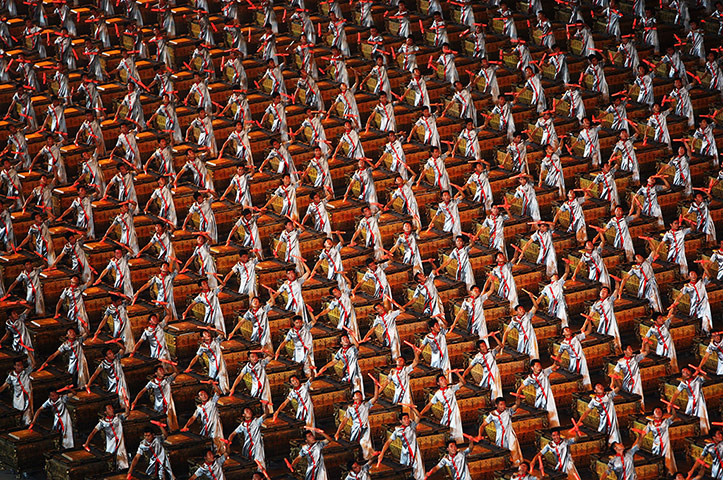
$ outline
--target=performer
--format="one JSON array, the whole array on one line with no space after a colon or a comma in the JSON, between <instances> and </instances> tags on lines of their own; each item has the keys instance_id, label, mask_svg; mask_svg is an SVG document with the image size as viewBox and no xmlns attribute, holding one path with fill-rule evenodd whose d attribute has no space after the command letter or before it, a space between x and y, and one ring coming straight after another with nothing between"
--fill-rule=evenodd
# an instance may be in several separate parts
<instances>
[{"instance_id":1,"label":"performer","mask_svg":"<svg viewBox=\"0 0 723 480\"><path fill-rule=\"evenodd\" d=\"M34 361L34 351L32 339L30 332L27 328L26 324L29 314L32 309L27 307L22 310L13 309L8 312L8 316L5 323L6 331L0 341L0 345L4 343L8 338L12 339L11 348L13 352L27 356L32 361Z\"/></svg>"},{"instance_id":2,"label":"performer","mask_svg":"<svg viewBox=\"0 0 723 480\"><path fill-rule=\"evenodd\" d=\"M154 411L166 416L168 427L173 431L178 430L178 424L174 400L172 394L172 384L178 373L176 366L172 363L163 362L165 365L169 365L173 372L167 376L164 366L160 365L155 368L153 377L152 375L147 384L139 391L131 405L131 410L134 410L140 398L147 392L149 392L153 401L152 407Z\"/></svg>"},{"instance_id":3,"label":"performer","mask_svg":"<svg viewBox=\"0 0 723 480\"><path fill-rule=\"evenodd\" d=\"M133 350L129 356L133 357L144 340L148 340L150 349L150 356L161 361L165 360L170 361L170 354L166 342L166 336L164 330L171 315L170 309L166 304L166 314L163 321L159 321L158 316L154 313L149 318L147 327L143 331Z\"/></svg>"},{"instance_id":4,"label":"performer","mask_svg":"<svg viewBox=\"0 0 723 480\"><path fill-rule=\"evenodd\" d=\"M106 440L106 453L112 454L116 470L121 470L129 468L128 458L123 431L123 423L127 418L129 414L129 408L126 402L125 412L121 414L116 414L112 404L106 404L104 415L95 427L90 433L83 447L88 451L91 440L98 432L104 431Z\"/></svg>"},{"instance_id":5,"label":"performer","mask_svg":"<svg viewBox=\"0 0 723 480\"><path fill-rule=\"evenodd\" d=\"M351 421L351 429L349 441L353 443L359 442L362 449L362 454L366 460L370 460L374 451L371 436L371 429L369 423L369 413L374 404L378 401L379 395L379 384L375 380L375 390L374 395L369 401L364 401L364 397L362 391L356 390L353 394L353 400L352 404L348 406L333 438L338 441L341 432L349 421Z\"/></svg>"},{"instance_id":6,"label":"performer","mask_svg":"<svg viewBox=\"0 0 723 480\"><path fill-rule=\"evenodd\" d=\"M643 387L640 372L640 362L647 357L649 350L644 347L639 354L635 354L631 345L626 345L623 351L623 357L618 360L613 371L618 374L623 373L623 379L617 378L624 392L639 395L644 409L644 402ZM611 378L611 385L617 384L616 378Z\"/></svg>"},{"instance_id":7,"label":"performer","mask_svg":"<svg viewBox=\"0 0 723 480\"><path fill-rule=\"evenodd\" d=\"M523 245L517 261L518 265L523 258L525 252L533 242L539 243L539 252L536 261L538 265L545 263L547 276L557 276L557 260L553 240L553 235L554 231L549 229L549 222L545 222L537 221L536 225L538 229L534 232L529 240Z\"/></svg>"},{"instance_id":8,"label":"performer","mask_svg":"<svg viewBox=\"0 0 723 480\"><path fill-rule=\"evenodd\" d=\"M400 350L400 342L396 324L396 319L404 310L400 308L400 310L387 311L384 304L380 302L374 305L374 310L377 314L373 321L372 325L367 333L360 343L366 342L375 331L377 326L381 326L381 331L382 343L384 347L388 347L391 351L392 359L395 360L401 355Z\"/></svg>"},{"instance_id":9,"label":"performer","mask_svg":"<svg viewBox=\"0 0 723 480\"><path fill-rule=\"evenodd\" d=\"M442 202L439 203L436 211L430 220L429 226L426 231L429 232L435 224L434 222L438 216L443 215L444 221L442 231L450 233L454 236L460 236L462 232L461 227L461 221L459 211L459 206L464 195L461 189L453 198L449 191L446 190L442 192Z\"/></svg>"},{"instance_id":10,"label":"performer","mask_svg":"<svg viewBox=\"0 0 723 480\"><path fill-rule=\"evenodd\" d=\"M693 231L689 228L682 228L678 219L671 221L670 230L664 234L655 250L657 256L663 245L668 244L667 262L678 263L681 275L686 276L688 273L688 265L685 250L685 237Z\"/></svg>"},{"instance_id":11,"label":"performer","mask_svg":"<svg viewBox=\"0 0 723 480\"><path fill-rule=\"evenodd\" d=\"M341 380L343 382L349 383L353 392L360 392L363 399L364 395L363 377L359 365L359 343L354 333L350 331L341 335L340 340L340 347L329 362L317 371L317 376L322 375L327 369L332 367L340 361L343 373Z\"/></svg>"},{"instance_id":12,"label":"performer","mask_svg":"<svg viewBox=\"0 0 723 480\"><path fill-rule=\"evenodd\" d=\"M695 216L695 226L696 230L705 234L706 236L706 242L711 245L716 242L716 228L710 210L710 203L713 201L705 193L698 191L696 194L688 210L688 214L682 218L692 224L694 223L689 219L689 215L694 214ZM720 276L720 268L719 272L718 276Z\"/></svg>"},{"instance_id":13,"label":"performer","mask_svg":"<svg viewBox=\"0 0 723 480\"><path fill-rule=\"evenodd\" d=\"M312 389L312 384L313 376L308 379L305 383L301 383L298 376L294 374L290 377L289 382L291 386L287 397L273 414L272 422L276 422L279 414L292 400L296 405L295 419L305 421L306 428L315 426L314 407L310 393Z\"/></svg>"},{"instance_id":14,"label":"performer","mask_svg":"<svg viewBox=\"0 0 723 480\"><path fill-rule=\"evenodd\" d=\"M404 357L400 356L396 358L395 362L396 366L390 370L385 381L380 385L380 391L384 391L388 384L392 384L394 388L394 392L392 402L403 406L408 406L412 405L412 399L410 385L410 377L418 365L421 352L421 348L411 344L414 351L414 359L411 365L406 365L406 361Z\"/></svg>"},{"instance_id":15,"label":"performer","mask_svg":"<svg viewBox=\"0 0 723 480\"><path fill-rule=\"evenodd\" d=\"M620 440L620 435L614 401L614 397L618 395L620 387L612 387L610 392L606 393L604 387L599 383L594 386L594 393L591 400L588 404L587 408L582 414L579 419L578 424L582 424L586 417L595 409L599 416L599 421L597 429L598 432L605 433L608 437L608 443L612 445L617 444Z\"/></svg>"},{"instance_id":16,"label":"performer","mask_svg":"<svg viewBox=\"0 0 723 480\"><path fill-rule=\"evenodd\" d=\"M435 269L435 275L446 268L452 261L457 260L457 268L455 274L455 280L464 281L468 289L471 289L475 284L474 274L469 256L472 246L482 232L481 228L475 235L470 238L468 245L464 236L460 235L455 238L455 248L449 254L446 260L442 262L438 269Z\"/></svg>"},{"instance_id":17,"label":"performer","mask_svg":"<svg viewBox=\"0 0 723 480\"><path fill-rule=\"evenodd\" d=\"M156 299L152 300L161 305L167 306L170 312L171 318L178 318L176 311L173 293L173 284L174 280L178 274L177 268L177 260L173 256L171 262L162 262L160 269L159 274L153 276L142 286L137 290L133 298L131 305L135 304L139 296L144 290L148 289L152 286L157 287Z\"/></svg>"},{"instance_id":18,"label":"performer","mask_svg":"<svg viewBox=\"0 0 723 480\"><path fill-rule=\"evenodd\" d=\"M307 426L305 436L305 443L300 450L298 456L290 463L292 472L297 463L305 458L307 461L307 469L305 475L305 479L310 480L324 480L328 479L322 451L327 445L333 441L332 438L321 429ZM321 434L325 440L316 440L315 433Z\"/></svg>"},{"instance_id":19,"label":"performer","mask_svg":"<svg viewBox=\"0 0 723 480\"><path fill-rule=\"evenodd\" d=\"M411 306L415 303L417 298L422 298L422 314L431 316L433 320L437 318L444 321L444 310L443 305L434 281L437 275L436 271L432 271L429 276L425 276L423 272L418 272L414 277L417 284L415 289L409 301L402 308L403 310Z\"/></svg>"},{"instance_id":20,"label":"performer","mask_svg":"<svg viewBox=\"0 0 723 480\"><path fill-rule=\"evenodd\" d=\"M578 430L571 430L576 434L570 438L564 438L561 434L561 428L554 428L551 433L551 441L546 444L533 458L530 463L534 465L536 460L541 458L548 454L552 454L555 458L554 471L565 473L570 480L580 478L571 453L571 447L578 439L581 434Z\"/></svg>"},{"instance_id":21,"label":"performer","mask_svg":"<svg viewBox=\"0 0 723 480\"><path fill-rule=\"evenodd\" d=\"M475 441L474 437L469 437L470 444L467 449L460 451L455 440L449 440L447 443L447 453L427 474L425 478L427 478L434 474L439 469L446 467L451 474L452 480L470 480L472 479L467 462L467 457L473 450L475 445Z\"/></svg>"},{"instance_id":22,"label":"performer","mask_svg":"<svg viewBox=\"0 0 723 480\"><path fill-rule=\"evenodd\" d=\"M710 341L700 362L698 369L702 369L705 364L714 352L717 356L717 362L716 375L720 375L723 374L723 338L720 332L713 332L711 335Z\"/></svg>"},{"instance_id":23,"label":"performer","mask_svg":"<svg viewBox=\"0 0 723 480\"><path fill-rule=\"evenodd\" d=\"M549 378L553 371L557 370L560 366L555 364L543 370L541 363L537 358L530 362L531 368L531 374L524 379L517 390L517 395L522 394L523 387L530 386L534 387L535 393L535 408L541 409L547 411L549 425L554 428L560 425L557 409Z\"/></svg>"},{"instance_id":24,"label":"performer","mask_svg":"<svg viewBox=\"0 0 723 480\"><path fill-rule=\"evenodd\" d=\"M531 177L524 173L521 173L517 176L519 184L515 190L513 195L515 199L519 199L521 204L521 215L531 217L534 222L539 222L541 218L539 206L534 186L530 181Z\"/></svg>"},{"instance_id":25,"label":"performer","mask_svg":"<svg viewBox=\"0 0 723 480\"><path fill-rule=\"evenodd\" d=\"M239 259L226 276L221 283L221 288L224 288L232 275L236 274L239 279L239 284L238 293L244 295L248 295L249 299L253 299L257 294L256 281L257 283L256 272L256 266L259 262L258 256L250 257L248 250L242 249L239 253Z\"/></svg>"},{"instance_id":26,"label":"performer","mask_svg":"<svg viewBox=\"0 0 723 480\"><path fill-rule=\"evenodd\" d=\"M686 367L680 370L682 378L668 405L668 414L672 411L676 401L681 392L686 391L688 398L684 414L699 417L700 430L703 435L707 435L710 428L707 406L703 390L703 385L705 382L704 376L698 371L693 372Z\"/></svg>"},{"instance_id":27,"label":"performer","mask_svg":"<svg viewBox=\"0 0 723 480\"><path fill-rule=\"evenodd\" d=\"M65 450L74 448L74 436L72 419L67 408L68 394L62 394L55 390L49 392L49 398L36 411L32 421L27 429L32 430L41 412L47 408L51 409L53 416L53 431L58 431L61 435L62 446Z\"/></svg>"},{"instance_id":28,"label":"performer","mask_svg":"<svg viewBox=\"0 0 723 480\"><path fill-rule=\"evenodd\" d=\"M224 439L223 428L218 410L218 400L223 393L215 382L210 381L214 394L212 398L205 389L200 389L197 396L199 401L197 405L194 413L189 419L181 430L183 432L188 431L191 425L198 419L201 425L200 431L200 435L211 439L217 449L223 449Z\"/></svg>"},{"instance_id":29,"label":"performer","mask_svg":"<svg viewBox=\"0 0 723 480\"><path fill-rule=\"evenodd\" d=\"M231 388L229 395L233 396L241 380L250 377L250 395L254 398L259 398L264 406L264 413L273 414L273 405L270 386L266 371L266 367L272 361L273 352L264 348L261 351L251 351L248 356L249 360L247 364L241 368ZM260 359L259 353L264 354L264 358Z\"/></svg>"},{"instance_id":30,"label":"performer","mask_svg":"<svg viewBox=\"0 0 723 480\"><path fill-rule=\"evenodd\" d=\"M378 221L381 214L380 210L374 213L369 205L362 206L362 216L349 244L350 248L356 245L356 237L361 234L364 234L365 242L365 248L374 248L374 259L379 260L384 256L384 250Z\"/></svg>"},{"instance_id":31,"label":"performer","mask_svg":"<svg viewBox=\"0 0 723 480\"><path fill-rule=\"evenodd\" d=\"M347 287L334 286L329 289L329 292L332 296L332 300L316 317L320 317L333 311L336 311L338 315L338 321L336 327L339 330L350 331L357 338L359 338L359 332L355 308L352 302L351 295L351 290ZM332 317L328 317L330 321Z\"/></svg>"},{"instance_id":32,"label":"performer","mask_svg":"<svg viewBox=\"0 0 723 480\"><path fill-rule=\"evenodd\" d=\"M663 227L664 225L661 208L658 201L658 193L671 190L670 184L665 176L653 175L647 179L646 185L639 188L635 193L629 214L631 217L636 218L642 215L655 218L657 219L658 226ZM661 178L665 186L656 185L656 178Z\"/></svg>"},{"instance_id":33,"label":"performer","mask_svg":"<svg viewBox=\"0 0 723 480\"><path fill-rule=\"evenodd\" d=\"M132 474L142 456L148 456L148 465L146 469L146 474L151 478L162 480L171 480L175 478L173 474L169 456L164 446L164 442L168 435L166 427L160 423L161 435L156 435L151 427L145 427L143 434L143 438L139 444L138 450L132 460L128 472L128 476Z\"/></svg>"},{"instance_id":34,"label":"performer","mask_svg":"<svg viewBox=\"0 0 723 480\"><path fill-rule=\"evenodd\" d=\"M622 207L618 205L615 208L613 217L605 224L605 230L612 229L614 230L615 236L612 247L624 250L628 261L633 262L635 253L629 227L629 223L633 221L634 217L624 217ZM593 240L593 244L598 237L603 238L603 230L598 230L598 234Z\"/></svg>"},{"instance_id":35,"label":"performer","mask_svg":"<svg viewBox=\"0 0 723 480\"><path fill-rule=\"evenodd\" d=\"M183 313L181 318L185 320L188 314L197 303L204 307L204 312L203 323L207 326L226 335L225 321L218 296L222 287L209 288L208 280L203 279L199 281L200 291L193 299L187 308Z\"/></svg>"},{"instance_id":36,"label":"performer","mask_svg":"<svg viewBox=\"0 0 723 480\"><path fill-rule=\"evenodd\" d=\"M505 202L501 206L493 205L489 213L482 223L482 228L487 230L488 234L488 246L492 249L496 250L502 254L504 260L507 256L505 247L504 222L513 217L510 211L510 205L507 201L505 196ZM506 213L501 213L501 208L505 210Z\"/></svg>"},{"instance_id":37,"label":"performer","mask_svg":"<svg viewBox=\"0 0 723 480\"><path fill-rule=\"evenodd\" d=\"M450 437L456 441L463 441L462 421L455 393L465 384L465 380L459 372L456 372L459 378L459 382L450 387L446 376L442 374L437 375L436 382L439 388L434 394L431 399L420 412L420 418L435 404L441 403L443 410L442 416L439 422L441 425L449 427L450 431Z\"/></svg>"},{"instance_id":38,"label":"performer","mask_svg":"<svg viewBox=\"0 0 723 480\"><path fill-rule=\"evenodd\" d=\"M396 199L400 199L401 203L401 213L412 217L409 232L405 231L406 239L402 240L405 248L404 253L407 260L405 263L414 263L415 267L421 268L421 258L414 258L414 262L411 261L411 257L416 254L412 251L416 248L416 237L415 240L410 240L409 236L412 225L418 232L421 228L421 218L418 203L413 189L414 183L414 175L406 181L399 175L395 180L396 189L392 191L387 204L383 210L393 206L398 212L400 209L394 205ZM391 251L393 252L400 243L400 236ZM410 244L413 241L415 245ZM403 229L407 228L403 226Z\"/></svg>"},{"instance_id":39,"label":"performer","mask_svg":"<svg viewBox=\"0 0 723 480\"><path fill-rule=\"evenodd\" d=\"M110 347L103 350L103 358L94 372L88 380L85 388L89 393L92 382L102 373L105 373L106 379L106 390L110 393L117 395L120 405L126 408L130 408L129 392L124 371L121 362L121 358L125 352L125 348L121 344L119 350L116 354Z\"/></svg>"},{"instance_id":40,"label":"performer","mask_svg":"<svg viewBox=\"0 0 723 480\"><path fill-rule=\"evenodd\" d=\"M522 454L517 436L514 430L512 422L512 417L519 408L521 403L521 397L518 396L514 405L508 408L506 403L503 397L497 397L494 402L496 407L488 414L480 425L477 437L475 439L476 442L482 439L482 435L488 425L492 424L496 432L494 443L499 447L510 451L510 460L513 465L518 464L523 460Z\"/></svg>"},{"instance_id":41,"label":"performer","mask_svg":"<svg viewBox=\"0 0 723 480\"><path fill-rule=\"evenodd\" d=\"M471 334L477 334L480 340L484 340L488 346L488 336L487 325L483 305L490 295L492 290L491 286L486 291L481 292L478 286L474 285L469 290L469 296L464 299L454 320L454 324L460 319L463 314L466 314L467 328L467 332Z\"/></svg>"},{"instance_id":42,"label":"performer","mask_svg":"<svg viewBox=\"0 0 723 480\"><path fill-rule=\"evenodd\" d=\"M421 349L428 345L431 351L430 366L436 369L441 369L443 373L448 374L451 368L447 344L447 333L453 331L456 325L456 321L452 326L448 328L443 318L440 317L436 318L431 318L427 323L430 330L428 334L423 337L420 343Z\"/></svg>"},{"instance_id":43,"label":"performer","mask_svg":"<svg viewBox=\"0 0 723 480\"><path fill-rule=\"evenodd\" d=\"M560 344L560 347L557 353L557 357L552 357L556 364L561 363L563 353L568 353L568 371L581 375L583 379L582 384L584 388L588 389L592 388L589 371L582 343L591 333L593 325L590 319L587 317L580 332L574 335L572 330L568 325L562 329L563 339Z\"/></svg>"},{"instance_id":44,"label":"performer","mask_svg":"<svg viewBox=\"0 0 723 480\"><path fill-rule=\"evenodd\" d=\"M223 470L223 466L229 457L230 451L230 444L226 442L225 446L221 445L217 447L217 451L222 453L217 458L211 450L207 450L205 454L204 461L196 470L194 474L189 477L189 480L196 480L200 478L210 478L218 480L225 480L225 476Z\"/></svg>"},{"instance_id":45,"label":"performer","mask_svg":"<svg viewBox=\"0 0 723 480\"><path fill-rule=\"evenodd\" d=\"M657 313L653 315L653 319L654 325L649 329L644 338L645 339L655 338L656 342L656 354L662 357L670 359L670 365L673 373L678 373L678 368L677 355L675 345L673 339L669 330L674 312L670 310L667 316ZM644 340L645 345L644 349L648 350L651 342Z\"/></svg>"},{"instance_id":46,"label":"performer","mask_svg":"<svg viewBox=\"0 0 723 480\"><path fill-rule=\"evenodd\" d=\"M463 373L463 377L469 374L475 365L479 365L482 369L481 379L479 384L480 388L489 389L492 397L497 398L503 393L501 381L501 377L497 363L497 358L503 350L504 345L498 344L495 348L489 349L486 339L481 339L476 342L478 352L470 361L469 365Z\"/></svg>"},{"instance_id":47,"label":"performer","mask_svg":"<svg viewBox=\"0 0 723 480\"><path fill-rule=\"evenodd\" d=\"M653 418L649 420L644 430L643 436L650 433L653 437L652 448L652 454L665 457L666 468L670 474L674 474L677 470L674 453L671 444L670 439L669 430L677 418L676 410L673 409L670 416L665 418L663 416L663 412L661 408L655 408L653 411Z\"/></svg>"},{"instance_id":48,"label":"performer","mask_svg":"<svg viewBox=\"0 0 723 480\"><path fill-rule=\"evenodd\" d=\"M272 252L274 256L278 258L278 251L283 245L284 249L284 256L283 260L288 263L292 263L296 265L296 272L308 272L308 268L305 263L305 261L301 255L300 246L300 238L305 228L293 219L291 218L284 222L284 230L281 232Z\"/></svg>"},{"instance_id":49,"label":"performer","mask_svg":"<svg viewBox=\"0 0 723 480\"><path fill-rule=\"evenodd\" d=\"M293 348L292 360L296 363L302 365L304 370L305 375L309 376L315 368L315 364L313 346L313 338L311 330L316 323L316 318L307 323L301 315L294 315L292 328L288 330L284 339L279 345L275 354L275 359L277 359L287 342L292 342Z\"/></svg>"},{"instance_id":50,"label":"performer","mask_svg":"<svg viewBox=\"0 0 723 480\"><path fill-rule=\"evenodd\" d=\"M516 252L512 260L508 262L504 253L498 252L495 257L496 265L492 270L488 276L483 290L487 291L488 287L492 286L494 281L498 281L497 295L508 300L511 307L516 308L518 302L518 298L515 281L512 272L512 268L517 259L518 252Z\"/></svg>"},{"instance_id":51,"label":"performer","mask_svg":"<svg viewBox=\"0 0 723 480\"><path fill-rule=\"evenodd\" d=\"M245 407L242 414L243 416L241 421L234 431L228 437L227 444L231 445L235 437L239 434L243 439L243 446L241 450L241 455L247 459L255 462L261 467L265 469L266 467L264 442L261 429L267 416L265 412L255 418L252 408Z\"/></svg>"},{"instance_id":52,"label":"performer","mask_svg":"<svg viewBox=\"0 0 723 480\"><path fill-rule=\"evenodd\" d=\"M408 405L410 412L403 411L399 415L399 425L397 425L383 446L377 459L376 468L379 468L386 452L393 441L397 440L401 440L402 444L400 451L399 464L412 467L414 480L425 480L424 462L421 455L421 451L417 439L417 428L421 419L419 413L414 405L410 403Z\"/></svg>"},{"instance_id":53,"label":"performer","mask_svg":"<svg viewBox=\"0 0 723 480\"><path fill-rule=\"evenodd\" d=\"M528 355L531 360L539 358L539 351L536 333L532 324L532 320L538 308L537 299L530 295L533 302L533 306L530 310L526 312L524 307L518 304L514 307L515 315L511 318L510 322L504 332L501 344L505 346L509 333L513 330L517 330L518 334L517 346L516 348L518 352Z\"/></svg>"},{"instance_id":54,"label":"performer","mask_svg":"<svg viewBox=\"0 0 723 480\"><path fill-rule=\"evenodd\" d=\"M634 480L638 477L635 472L634 457L640 447L644 435L636 434L637 438L633 446L626 451L624 445L620 442L613 443L612 447L615 454L608 462L607 466L604 473L604 478L607 478L613 472L617 480Z\"/></svg>"},{"instance_id":55,"label":"performer","mask_svg":"<svg viewBox=\"0 0 723 480\"><path fill-rule=\"evenodd\" d=\"M190 373L194 364L205 355L208 362L208 376L213 382L218 383L218 387L221 392L225 393L229 391L229 380L226 365L221 347L221 342L225 340L225 335L223 331L215 329L211 327L205 327L201 333L201 342L195 355L184 372L185 373ZM218 334L212 338L212 332Z\"/></svg>"},{"instance_id":56,"label":"performer","mask_svg":"<svg viewBox=\"0 0 723 480\"><path fill-rule=\"evenodd\" d=\"M702 265L704 272L700 279L696 270L690 270L688 273L689 282L684 285L675 299L671 308L678 305L683 295L688 295L690 300L689 316L701 319L701 329L706 335L712 331L712 315L706 286L710 281L711 276L708 270L708 264L704 263Z\"/></svg>"},{"instance_id":57,"label":"performer","mask_svg":"<svg viewBox=\"0 0 723 480\"><path fill-rule=\"evenodd\" d=\"M565 264L565 272L561 278L556 272L550 277L550 283L544 286L540 293L538 299L544 297L547 301L548 306L547 311L548 315L561 321L561 326L564 327L568 326L568 315L567 306L564 295L564 290L566 281L569 274L569 261L563 257Z\"/></svg>"},{"instance_id":58,"label":"performer","mask_svg":"<svg viewBox=\"0 0 723 480\"><path fill-rule=\"evenodd\" d=\"M712 478L719 479L723 476L723 463L721 460L723 457L723 431L720 429L716 429L711 439L711 442L706 444L701 453L700 458L701 460L707 457L711 457L711 474ZM689 473L692 476L695 472L700 467L701 471L695 478L702 478L708 465L705 463L695 462Z\"/></svg>"},{"instance_id":59,"label":"performer","mask_svg":"<svg viewBox=\"0 0 723 480\"><path fill-rule=\"evenodd\" d=\"M30 357L27 366L24 360L18 359L13 362L13 368L9 373L4 383L0 387L0 393L7 389L11 388L13 401L12 404L13 408L21 413L21 419L24 425L30 425L33 417L33 390L30 375L35 370L35 362L34 357Z\"/></svg>"}]
</instances>

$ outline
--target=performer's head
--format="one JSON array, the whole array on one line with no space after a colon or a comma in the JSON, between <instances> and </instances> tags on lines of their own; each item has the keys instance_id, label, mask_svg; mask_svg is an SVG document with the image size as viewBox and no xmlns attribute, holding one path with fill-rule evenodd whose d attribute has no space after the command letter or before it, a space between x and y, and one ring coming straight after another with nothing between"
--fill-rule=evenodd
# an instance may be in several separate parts
<instances>
[{"instance_id":1,"label":"performer's head","mask_svg":"<svg viewBox=\"0 0 723 480\"><path fill-rule=\"evenodd\" d=\"M542 370L542 365L539 359L533 359L531 362L531 369L535 375L539 374Z\"/></svg>"},{"instance_id":2,"label":"performer's head","mask_svg":"<svg viewBox=\"0 0 723 480\"><path fill-rule=\"evenodd\" d=\"M406 361L402 355L399 355L395 360L397 368L402 368L406 365Z\"/></svg>"},{"instance_id":3,"label":"performer's head","mask_svg":"<svg viewBox=\"0 0 723 480\"><path fill-rule=\"evenodd\" d=\"M205 463L209 465L213 463L215 459L215 458L214 454L212 450L207 450L205 454L204 459Z\"/></svg>"},{"instance_id":4,"label":"performer's head","mask_svg":"<svg viewBox=\"0 0 723 480\"><path fill-rule=\"evenodd\" d=\"M501 252L498 252L495 257L497 265L503 265L506 263L506 259L505 255Z\"/></svg>"},{"instance_id":5,"label":"performer's head","mask_svg":"<svg viewBox=\"0 0 723 480\"><path fill-rule=\"evenodd\" d=\"M571 328L569 327L564 327L562 331L563 335L566 339L570 339L571 338L573 333Z\"/></svg>"},{"instance_id":6,"label":"performer's head","mask_svg":"<svg viewBox=\"0 0 723 480\"><path fill-rule=\"evenodd\" d=\"M386 313L386 310L384 304L381 302L379 302L374 305L374 309L377 314L382 315Z\"/></svg>"},{"instance_id":7,"label":"performer's head","mask_svg":"<svg viewBox=\"0 0 723 480\"><path fill-rule=\"evenodd\" d=\"M441 331L441 327L440 322L436 319L430 319L427 321L428 327L431 333L436 335L437 334Z\"/></svg>"},{"instance_id":8,"label":"performer's head","mask_svg":"<svg viewBox=\"0 0 723 480\"><path fill-rule=\"evenodd\" d=\"M143 432L143 436L145 441L149 443L153 441L155 437L155 435L153 429L149 427L145 427Z\"/></svg>"},{"instance_id":9,"label":"performer's head","mask_svg":"<svg viewBox=\"0 0 723 480\"><path fill-rule=\"evenodd\" d=\"M611 446L612 451L617 455L619 455L619 456L623 454L625 450L625 447L623 443L619 442L613 442Z\"/></svg>"},{"instance_id":10,"label":"performer's head","mask_svg":"<svg viewBox=\"0 0 723 480\"><path fill-rule=\"evenodd\" d=\"M13 365L13 369L17 375L18 374L21 373L26 367L26 366L23 359L18 359L14 361Z\"/></svg>"},{"instance_id":11,"label":"performer's head","mask_svg":"<svg viewBox=\"0 0 723 480\"><path fill-rule=\"evenodd\" d=\"M246 421L247 421L251 420L254 416L253 410L249 407L245 407L243 410L243 416Z\"/></svg>"},{"instance_id":12,"label":"performer's head","mask_svg":"<svg viewBox=\"0 0 723 480\"><path fill-rule=\"evenodd\" d=\"M203 389L202 389L197 393L198 397L201 402L201 403L205 403L209 400L210 396L207 390Z\"/></svg>"},{"instance_id":13,"label":"performer's head","mask_svg":"<svg viewBox=\"0 0 723 480\"><path fill-rule=\"evenodd\" d=\"M528 462L524 461L519 464L518 469L518 475L523 476L528 475L530 471L530 466Z\"/></svg>"},{"instance_id":14,"label":"performer's head","mask_svg":"<svg viewBox=\"0 0 723 480\"><path fill-rule=\"evenodd\" d=\"M113 350L109 347L108 347L104 349L104 356L107 361L111 362L116 359L115 358L115 354Z\"/></svg>"}]
</instances>

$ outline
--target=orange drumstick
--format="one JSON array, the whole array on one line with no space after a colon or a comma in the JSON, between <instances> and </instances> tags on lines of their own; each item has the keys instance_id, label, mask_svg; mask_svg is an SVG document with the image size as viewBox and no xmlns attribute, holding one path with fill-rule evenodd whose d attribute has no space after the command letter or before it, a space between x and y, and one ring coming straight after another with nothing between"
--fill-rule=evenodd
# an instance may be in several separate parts
<instances>
[{"instance_id":1,"label":"orange drumstick","mask_svg":"<svg viewBox=\"0 0 723 480\"><path fill-rule=\"evenodd\" d=\"M672 404L672 403L661 398L661 402L671 407L676 409L680 409L680 406L676 405L677 404Z\"/></svg>"}]
</instances>

